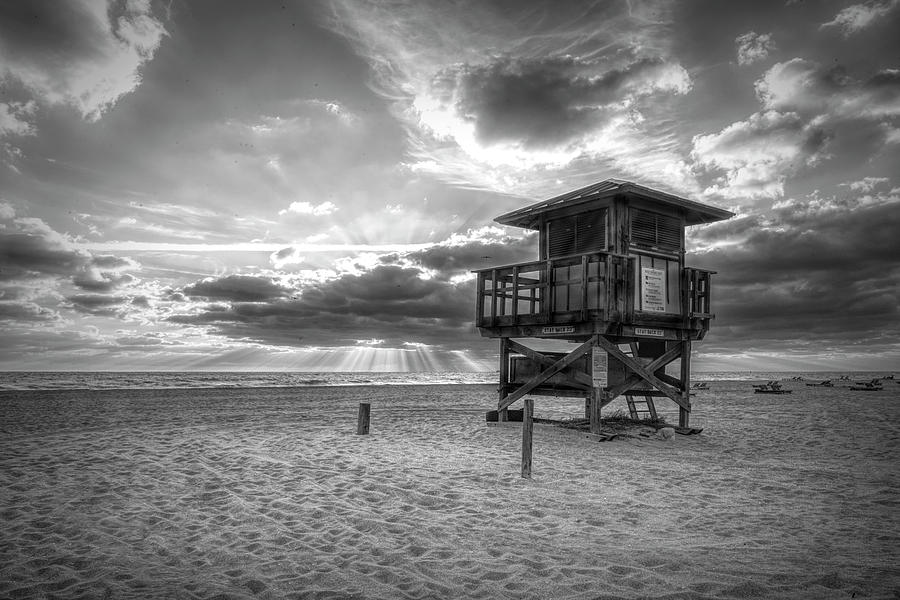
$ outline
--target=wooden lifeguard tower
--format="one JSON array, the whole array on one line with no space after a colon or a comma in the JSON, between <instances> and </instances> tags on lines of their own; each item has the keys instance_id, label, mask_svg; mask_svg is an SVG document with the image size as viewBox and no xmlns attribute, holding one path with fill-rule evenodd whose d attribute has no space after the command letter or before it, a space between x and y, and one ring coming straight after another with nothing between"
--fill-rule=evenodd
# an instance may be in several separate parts
<instances>
[{"instance_id":1,"label":"wooden lifeguard tower","mask_svg":"<svg viewBox=\"0 0 900 600\"><path fill-rule=\"evenodd\" d=\"M653 398L669 398L679 406L679 427L688 427L690 411L690 361L692 341L703 339L714 316L711 310L711 277L714 272L684 266L686 226L725 220L735 215L731 212L621 180L609 179L497 217L497 223L539 231L539 257L536 261L477 270L476 324L482 336L500 338L499 420L508 420L507 408L527 394L582 397L592 433L600 434L600 409L624 394L633 417L642 411L656 416ZM523 341L528 338L555 339L580 344L569 352L538 352ZM680 358L680 376L667 375L665 367ZM645 403L646 409L638 411L637 402Z\"/></svg>"}]
</instances>

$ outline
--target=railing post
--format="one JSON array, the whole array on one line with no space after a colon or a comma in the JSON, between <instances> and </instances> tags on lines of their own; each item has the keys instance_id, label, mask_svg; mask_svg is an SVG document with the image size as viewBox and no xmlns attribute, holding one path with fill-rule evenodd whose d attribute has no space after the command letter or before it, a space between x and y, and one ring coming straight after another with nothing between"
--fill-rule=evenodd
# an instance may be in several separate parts
<instances>
[{"instance_id":1,"label":"railing post","mask_svg":"<svg viewBox=\"0 0 900 600\"><path fill-rule=\"evenodd\" d=\"M588 255L582 255L581 272L581 320L586 322L587 318L588 282Z\"/></svg>"},{"instance_id":2,"label":"railing post","mask_svg":"<svg viewBox=\"0 0 900 600\"><path fill-rule=\"evenodd\" d=\"M476 298L476 324L480 326L482 324L484 317L484 290L485 278L483 270L477 273Z\"/></svg>"},{"instance_id":3,"label":"railing post","mask_svg":"<svg viewBox=\"0 0 900 600\"><path fill-rule=\"evenodd\" d=\"M545 322L550 322L555 305L555 287L553 283L553 263L552 259L548 259L545 264L546 274L546 283L547 297L543 313L544 311Z\"/></svg>"},{"instance_id":4,"label":"railing post","mask_svg":"<svg viewBox=\"0 0 900 600\"><path fill-rule=\"evenodd\" d=\"M497 307L497 268L492 269L491 300L491 324L492 326L496 325Z\"/></svg>"},{"instance_id":5,"label":"railing post","mask_svg":"<svg viewBox=\"0 0 900 600\"><path fill-rule=\"evenodd\" d=\"M628 323L633 323L634 319L634 309L636 297L634 270L634 265L635 259L626 255L623 260L623 274L622 278L623 296L622 305L623 303L623 322Z\"/></svg>"},{"instance_id":6,"label":"railing post","mask_svg":"<svg viewBox=\"0 0 900 600\"><path fill-rule=\"evenodd\" d=\"M513 286L512 295L513 293L512 302L512 311L511 309L513 324L515 325L518 321L519 282L519 267L514 265L512 275L512 282Z\"/></svg>"}]
</instances>

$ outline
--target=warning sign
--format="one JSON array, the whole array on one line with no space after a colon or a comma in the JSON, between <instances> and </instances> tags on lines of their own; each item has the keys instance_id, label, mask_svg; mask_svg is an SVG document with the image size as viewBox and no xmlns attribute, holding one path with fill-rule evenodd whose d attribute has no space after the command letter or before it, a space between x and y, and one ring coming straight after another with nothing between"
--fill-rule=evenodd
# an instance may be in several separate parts
<instances>
[{"instance_id":1,"label":"warning sign","mask_svg":"<svg viewBox=\"0 0 900 600\"><path fill-rule=\"evenodd\" d=\"M641 270L641 310L651 312L665 312L666 272L665 270L649 267L643 267Z\"/></svg>"}]
</instances>

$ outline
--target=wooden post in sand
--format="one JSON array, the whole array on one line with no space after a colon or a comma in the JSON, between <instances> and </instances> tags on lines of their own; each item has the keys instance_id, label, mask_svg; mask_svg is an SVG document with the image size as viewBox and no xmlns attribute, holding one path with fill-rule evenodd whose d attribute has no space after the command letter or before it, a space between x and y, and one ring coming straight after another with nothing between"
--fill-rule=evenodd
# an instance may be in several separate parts
<instances>
[{"instance_id":1,"label":"wooden post in sand","mask_svg":"<svg viewBox=\"0 0 900 600\"><path fill-rule=\"evenodd\" d=\"M357 435L366 435L369 433L370 415L370 403L360 403L359 406L358 414Z\"/></svg>"},{"instance_id":2,"label":"wooden post in sand","mask_svg":"<svg viewBox=\"0 0 900 600\"><path fill-rule=\"evenodd\" d=\"M522 439L522 457L521 478L531 478L532 468L532 449L533 427L533 419L534 399L527 396L524 400Z\"/></svg>"}]
</instances>

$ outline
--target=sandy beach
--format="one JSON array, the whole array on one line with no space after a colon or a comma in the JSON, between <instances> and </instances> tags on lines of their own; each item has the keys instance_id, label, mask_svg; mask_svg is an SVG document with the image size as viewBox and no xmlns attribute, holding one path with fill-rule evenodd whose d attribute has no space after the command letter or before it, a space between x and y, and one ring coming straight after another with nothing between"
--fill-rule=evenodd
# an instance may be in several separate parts
<instances>
[{"instance_id":1,"label":"sandy beach","mask_svg":"<svg viewBox=\"0 0 900 600\"><path fill-rule=\"evenodd\" d=\"M569 430L542 424L535 427L533 479L520 478L521 426L486 427L483 413L496 405L493 386L394 386L244 389L0 392L0 598L744 598L898 598L900 590L900 386L890 380L882 393L816 388L785 382L795 393L784 396L753 395L750 382L718 381L695 397L692 425L704 427L702 434L662 439L629 434L601 444ZM581 401L536 397L537 416L578 416ZM360 402L372 403L370 436L356 436L356 411ZM660 403L669 422L677 422L673 405Z\"/></svg>"}]
</instances>

